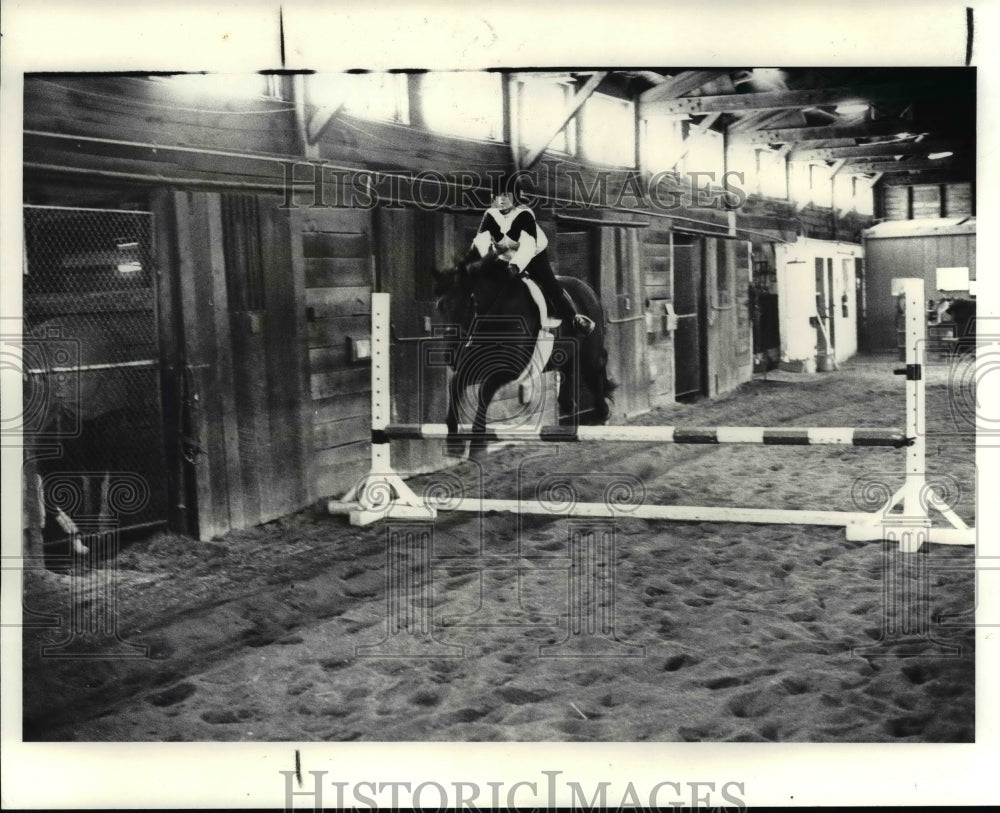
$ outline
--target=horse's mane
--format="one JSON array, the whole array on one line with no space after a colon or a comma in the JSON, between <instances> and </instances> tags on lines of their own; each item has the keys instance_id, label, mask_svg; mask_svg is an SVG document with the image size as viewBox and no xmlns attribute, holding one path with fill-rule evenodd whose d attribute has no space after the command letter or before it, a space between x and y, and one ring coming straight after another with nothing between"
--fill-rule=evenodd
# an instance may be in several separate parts
<instances>
[{"instance_id":1,"label":"horse's mane","mask_svg":"<svg viewBox=\"0 0 1000 813\"><path fill-rule=\"evenodd\" d=\"M488 255L484 257L472 259L465 257L457 258L453 266L442 272L435 272L436 283L435 288L435 294L440 295L460 287L464 284L469 285L473 282L474 275L483 275L507 273L507 262L494 255Z\"/></svg>"}]
</instances>

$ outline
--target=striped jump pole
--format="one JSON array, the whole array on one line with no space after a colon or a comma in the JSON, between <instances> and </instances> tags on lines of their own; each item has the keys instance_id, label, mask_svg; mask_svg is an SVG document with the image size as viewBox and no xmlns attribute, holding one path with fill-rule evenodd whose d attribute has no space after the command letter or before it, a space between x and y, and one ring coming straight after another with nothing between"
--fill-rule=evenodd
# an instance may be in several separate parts
<instances>
[{"instance_id":1,"label":"striped jump pole","mask_svg":"<svg viewBox=\"0 0 1000 813\"><path fill-rule=\"evenodd\" d=\"M546 426L534 429L488 427L484 433L474 433L467 424L451 437L461 441L477 439L489 441L572 442L691 444L735 444L792 446L829 445L900 448L912 442L902 430L871 428L797 428L741 427L613 426ZM383 430L373 430L373 444L386 444L393 440L435 440L449 438L446 424L391 424Z\"/></svg>"},{"instance_id":2,"label":"striped jump pole","mask_svg":"<svg viewBox=\"0 0 1000 813\"><path fill-rule=\"evenodd\" d=\"M906 429L842 427L807 427L547 426L532 429L495 427L473 434L469 426L461 426L453 439L468 440L572 443L585 442L668 444L730 444L792 446L823 445L906 448L906 478L904 484L881 509L872 513L753 508L643 505L623 507L584 503L564 507L523 500L464 498L449 505L448 510L613 518L620 516L662 520L820 525L846 528L847 538L854 541L896 540L903 551L917 551L924 540L945 544L975 544L974 529L969 528L926 483L923 361L925 332L922 279L897 280L904 295L906 310L906 368L900 372L906 375ZM414 493L392 467L390 449L393 440L443 440L449 436L445 424L391 424L390 357L390 294L372 294L372 463L369 475L341 500L329 503L331 513L349 512L352 524L365 525L383 518L434 519L438 510ZM934 507L950 522L952 528L931 528L927 507ZM901 504L903 513L891 513Z\"/></svg>"}]
</instances>

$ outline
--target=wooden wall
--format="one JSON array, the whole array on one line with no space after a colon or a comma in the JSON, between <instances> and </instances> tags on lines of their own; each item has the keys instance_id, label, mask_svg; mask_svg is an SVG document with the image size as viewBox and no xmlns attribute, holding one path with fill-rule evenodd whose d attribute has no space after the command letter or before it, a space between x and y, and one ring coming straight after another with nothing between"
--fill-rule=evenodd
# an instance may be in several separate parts
<instances>
[{"instance_id":1,"label":"wooden wall","mask_svg":"<svg viewBox=\"0 0 1000 813\"><path fill-rule=\"evenodd\" d=\"M199 538L207 539L230 530L266 522L301 507L309 502L309 427L304 424L301 406L305 390L305 359L299 337L304 321L304 299L299 280L292 269L292 241L286 212L263 205L253 227L258 230L263 274L260 302L247 302L239 292L245 284L243 264L226 255L223 202L217 193L179 192L173 194L174 223L170 224L176 241L178 265L167 272L179 274L180 307L177 311L183 328L185 393L189 404L188 429L196 454L193 474Z\"/></svg>"},{"instance_id":2,"label":"wooden wall","mask_svg":"<svg viewBox=\"0 0 1000 813\"><path fill-rule=\"evenodd\" d=\"M301 246L310 388L309 407L312 429L312 490L319 497L345 492L368 469L371 428L370 363L365 359L353 360L350 342L370 338L373 249L371 241L371 214L363 210L303 207L292 211L293 231Z\"/></svg>"},{"instance_id":3,"label":"wooden wall","mask_svg":"<svg viewBox=\"0 0 1000 813\"><path fill-rule=\"evenodd\" d=\"M394 170L455 174L510 168L509 145L441 136L421 128L341 116L324 131L314 154L336 166L326 172L304 165L304 146L288 98L186 102L169 84L136 77L52 77L25 80L25 189L29 198L56 180L86 189L98 182L136 190L157 200L156 217L169 232L169 244L159 250L172 301L160 304L171 323L160 330L170 360L204 396L191 416L204 449L189 476L202 537L262 521L305 501L344 492L366 468L369 445L369 372L367 360L351 360L349 339L366 339L371 290L393 292L393 319L403 336L425 335L425 318L434 312L421 277L428 262L443 266L466 246L478 221L482 194L459 190L447 207L432 212L401 207L432 192L433 183L416 189L388 173ZM596 169L544 156L537 169L549 202L535 209L561 271L584 276L596 286L611 322L607 327L612 376L619 384L613 413L620 419L673 400L676 365L674 339L659 313L648 320L645 303L675 298L670 232L681 227L723 236L699 238L699 285L707 285L720 255L731 290L707 327L706 393L724 392L749 378L750 332L743 259L739 249L748 228L760 239L791 239L804 232L851 232L871 221L832 216L830 210L798 211L787 200L750 198L736 211L726 211L721 189L697 192L682 178L664 180L658 189L670 207L653 211L638 193L649 176L620 170L603 179ZM256 196L259 206L266 307L233 309L223 242L223 194ZM443 389L434 383L417 410L402 397L396 403L400 420L441 420ZM381 202L350 200L342 168L380 171L372 179ZM415 470L440 467L448 461L427 449L400 452L402 463ZM523 410L517 387L502 391L490 413L494 419ZM417 351L411 343L393 350L405 395ZM281 196L293 164L303 187L292 208ZM169 432L182 432L182 416L171 413ZM584 199L597 189L595 201L612 208L594 208ZM435 238L424 242L429 222Z\"/></svg>"},{"instance_id":4,"label":"wooden wall","mask_svg":"<svg viewBox=\"0 0 1000 813\"><path fill-rule=\"evenodd\" d=\"M909 220L935 218L967 217L975 215L975 205L973 183L960 183L922 184L885 186L882 190L880 207L882 218L888 220Z\"/></svg>"},{"instance_id":5,"label":"wooden wall","mask_svg":"<svg viewBox=\"0 0 1000 813\"><path fill-rule=\"evenodd\" d=\"M975 232L960 234L937 234L925 236L890 237L865 240L865 246L867 315L864 333L865 349L871 351L891 350L896 348L896 303L891 294L891 279L899 277L923 277L925 281L925 299L938 300L947 293L938 290L936 284L936 268L941 267L969 267L970 279L976 279L976 255Z\"/></svg>"},{"instance_id":6,"label":"wooden wall","mask_svg":"<svg viewBox=\"0 0 1000 813\"><path fill-rule=\"evenodd\" d=\"M719 238L705 238L707 319L707 395L712 396L730 391L752 377L752 329L749 310L750 246L747 241Z\"/></svg>"}]
</instances>

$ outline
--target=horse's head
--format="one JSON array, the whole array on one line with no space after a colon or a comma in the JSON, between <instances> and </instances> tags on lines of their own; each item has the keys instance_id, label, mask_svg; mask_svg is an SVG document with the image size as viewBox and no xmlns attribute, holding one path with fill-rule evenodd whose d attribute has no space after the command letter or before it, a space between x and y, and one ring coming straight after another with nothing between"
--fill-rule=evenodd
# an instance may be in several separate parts
<instances>
[{"instance_id":1,"label":"horse's head","mask_svg":"<svg viewBox=\"0 0 1000 813\"><path fill-rule=\"evenodd\" d=\"M464 331L468 329L479 308L493 301L501 287L510 279L506 262L490 254L486 258L475 260L460 259L452 267L443 271L434 271L434 292L437 297L436 308L443 319L460 325Z\"/></svg>"},{"instance_id":2,"label":"horse's head","mask_svg":"<svg viewBox=\"0 0 1000 813\"><path fill-rule=\"evenodd\" d=\"M436 310L443 319L451 323L457 323L465 330L471 322L475 312L472 294L470 271L467 263L461 260L447 270L433 270L434 286L434 293L436 297Z\"/></svg>"}]
</instances>

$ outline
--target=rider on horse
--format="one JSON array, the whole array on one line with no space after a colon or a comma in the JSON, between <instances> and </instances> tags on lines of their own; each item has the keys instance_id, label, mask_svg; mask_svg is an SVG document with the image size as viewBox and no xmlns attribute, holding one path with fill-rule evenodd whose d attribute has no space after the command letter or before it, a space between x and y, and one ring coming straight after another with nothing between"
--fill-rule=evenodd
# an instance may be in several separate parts
<instances>
[{"instance_id":1,"label":"rider on horse","mask_svg":"<svg viewBox=\"0 0 1000 813\"><path fill-rule=\"evenodd\" d=\"M520 276L528 276L536 282L561 318L570 320L580 334L589 335L596 325L589 317L576 311L576 306L554 275L548 256L546 235L539 227L533 212L527 205L515 205L513 194L502 192L492 198L491 206L486 210L469 253L485 257L491 252L508 262L511 271Z\"/></svg>"}]
</instances>

